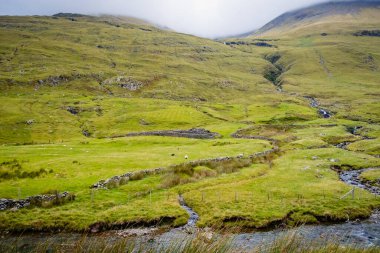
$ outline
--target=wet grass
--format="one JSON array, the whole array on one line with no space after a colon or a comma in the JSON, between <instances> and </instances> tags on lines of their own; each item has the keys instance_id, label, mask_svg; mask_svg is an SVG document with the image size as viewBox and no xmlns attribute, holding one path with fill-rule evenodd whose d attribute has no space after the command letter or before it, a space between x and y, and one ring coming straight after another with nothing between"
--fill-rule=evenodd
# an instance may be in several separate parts
<instances>
[{"instance_id":1,"label":"wet grass","mask_svg":"<svg viewBox=\"0 0 380 253\"><path fill-rule=\"evenodd\" d=\"M379 166L379 127L378 81L380 72L373 67L380 61L377 38L356 37L347 32L338 32L327 25L319 28L334 30L324 37L315 32L307 36L301 32L291 37L281 36L272 42L278 48L265 48L243 45L228 46L218 42L158 29L112 19L79 17L74 21L64 18L38 17L0 17L0 115L0 159L1 167L0 198L22 198L54 190L73 192L77 197L75 201L51 209L36 208L0 212L1 230L65 230L86 231L95 224L104 224L105 228L135 224L176 226L186 223L187 214L178 203L178 194L182 193L187 203L200 214L199 226L261 228L281 224L292 225L368 217L374 207L379 206L379 200L359 189L359 198L352 200L337 200L351 188L339 181L337 174L329 169L332 165L356 169ZM274 159L249 162L235 161L220 167L216 164L203 164L195 166L178 166L190 161L227 156L247 155L273 148L269 141L236 139L229 136L242 128L244 135L257 135L279 140L281 152ZM142 131L187 129L200 126L223 136L218 140L197 140L163 137L108 138ZM137 178L112 189L95 191L88 188L100 180L129 172L159 167L172 167L170 173ZM265 78L265 71L273 67L271 61L286 71L280 77L284 92L280 93L272 83ZM334 113L334 118L320 119L316 109L309 106L306 95L316 97L319 102ZM132 80L143 88L132 92L121 86ZM342 142L352 142L345 151L334 146ZM18 174L11 164L15 158L22 168ZM271 69L267 78L271 80L278 69ZM361 126L355 135L349 130ZM360 140L364 135L373 139Z\"/></svg>"},{"instance_id":2,"label":"wet grass","mask_svg":"<svg viewBox=\"0 0 380 253\"><path fill-rule=\"evenodd\" d=\"M361 189L360 196L354 200L340 200L338 199L352 188L341 182L337 181L338 175L330 169L331 159L335 159L336 164L350 164L354 167L370 167L379 163L377 159L364 155L360 157L353 157L349 151L337 151L333 149L312 149L310 150L296 150L287 152L279 158L274 160L271 166L267 164L255 165L229 177L225 176L215 179L207 179L193 184L180 187L186 201L200 216L199 226L262 228L281 225L293 225L305 223L316 223L326 221L343 221L354 217L358 218L370 215L372 207L379 205L379 199ZM370 201L373 205L367 205Z\"/></svg>"},{"instance_id":3,"label":"wet grass","mask_svg":"<svg viewBox=\"0 0 380 253\"><path fill-rule=\"evenodd\" d=\"M360 178L364 181L366 181L375 186L380 186L380 169L378 168L376 169L374 169L363 172L360 176Z\"/></svg>"}]
</instances>

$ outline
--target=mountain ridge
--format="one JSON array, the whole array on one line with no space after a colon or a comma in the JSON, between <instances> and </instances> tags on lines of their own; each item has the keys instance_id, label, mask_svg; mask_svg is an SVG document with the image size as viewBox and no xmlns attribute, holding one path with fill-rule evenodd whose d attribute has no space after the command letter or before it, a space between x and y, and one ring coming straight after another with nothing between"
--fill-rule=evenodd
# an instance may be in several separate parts
<instances>
[{"instance_id":1,"label":"mountain ridge","mask_svg":"<svg viewBox=\"0 0 380 253\"><path fill-rule=\"evenodd\" d=\"M251 33L250 35L262 35L267 34L272 31L276 29L287 29L297 26L301 26L303 22L315 22L326 18L332 16L339 16L351 14L357 14L364 9L376 9L380 8L380 0L367 0L365 1L334 1L317 4L287 12L275 18L269 22L259 29Z\"/></svg>"}]
</instances>

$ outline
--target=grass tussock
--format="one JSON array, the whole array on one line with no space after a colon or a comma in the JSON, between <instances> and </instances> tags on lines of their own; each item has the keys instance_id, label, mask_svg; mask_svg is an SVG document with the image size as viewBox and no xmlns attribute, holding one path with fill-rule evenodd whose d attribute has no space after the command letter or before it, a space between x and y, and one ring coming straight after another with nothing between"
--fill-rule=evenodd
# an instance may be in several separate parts
<instances>
[{"instance_id":1,"label":"grass tussock","mask_svg":"<svg viewBox=\"0 0 380 253\"><path fill-rule=\"evenodd\" d=\"M148 242L133 238L115 239L84 236L80 239L68 241L61 243L49 239L43 242L20 246L23 243L18 243L16 238L11 244L9 241L0 243L0 248L4 253L19 252L21 249L31 253L54 252L67 252L78 253L82 252L91 253L112 253L116 252L131 253L170 253L174 252L189 253L199 253L203 252L214 253L275 253L283 252L311 253L372 253L379 252L380 248L375 246L370 247L366 247L359 245L344 243L340 243L338 237L333 237L326 239L319 239L313 240L301 236L296 232L288 232L287 234L272 238L268 241L263 241L259 243L253 244L242 243L233 236L225 235L214 236L213 238L207 238L202 233L195 236L190 236L183 238L176 238L171 241L167 241L158 244L152 240Z\"/></svg>"},{"instance_id":2,"label":"grass tussock","mask_svg":"<svg viewBox=\"0 0 380 253\"><path fill-rule=\"evenodd\" d=\"M243 168L250 166L252 164L252 160L248 158L231 158L231 159L219 161L210 161L195 163L186 163L174 166L167 173L162 176L162 189L170 188L178 185L197 182L202 179L211 177L215 177L222 174L228 174L236 172Z\"/></svg>"}]
</instances>

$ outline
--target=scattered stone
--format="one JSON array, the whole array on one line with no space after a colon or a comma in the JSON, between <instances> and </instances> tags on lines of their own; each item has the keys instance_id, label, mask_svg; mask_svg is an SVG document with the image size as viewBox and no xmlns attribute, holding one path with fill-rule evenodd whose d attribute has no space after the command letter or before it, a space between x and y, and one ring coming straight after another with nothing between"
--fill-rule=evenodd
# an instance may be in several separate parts
<instances>
[{"instance_id":1,"label":"scattered stone","mask_svg":"<svg viewBox=\"0 0 380 253\"><path fill-rule=\"evenodd\" d=\"M337 143L336 147L342 149L347 149L347 146L353 142L343 142L338 144Z\"/></svg>"},{"instance_id":2,"label":"scattered stone","mask_svg":"<svg viewBox=\"0 0 380 253\"><path fill-rule=\"evenodd\" d=\"M31 125L35 122L34 119L30 119L26 121L27 126L28 125Z\"/></svg>"},{"instance_id":3,"label":"scattered stone","mask_svg":"<svg viewBox=\"0 0 380 253\"><path fill-rule=\"evenodd\" d=\"M318 156L314 156L313 155L312 160L316 160L320 158Z\"/></svg>"},{"instance_id":4,"label":"scattered stone","mask_svg":"<svg viewBox=\"0 0 380 253\"><path fill-rule=\"evenodd\" d=\"M60 75L62 76L50 76L44 81L47 83L52 86L56 86L63 82L67 82L69 79L68 77L64 76Z\"/></svg>"},{"instance_id":5,"label":"scattered stone","mask_svg":"<svg viewBox=\"0 0 380 253\"><path fill-rule=\"evenodd\" d=\"M97 225L92 226L90 230L91 233L96 233L100 232L100 224L95 224Z\"/></svg>"},{"instance_id":6,"label":"scattered stone","mask_svg":"<svg viewBox=\"0 0 380 253\"><path fill-rule=\"evenodd\" d=\"M87 130L82 130L82 134L86 137L90 137L91 135L91 133Z\"/></svg>"},{"instance_id":7,"label":"scattered stone","mask_svg":"<svg viewBox=\"0 0 380 253\"><path fill-rule=\"evenodd\" d=\"M324 118L329 118L331 117L331 113L324 109L320 108L319 110L318 108L318 113Z\"/></svg>"},{"instance_id":8,"label":"scattered stone","mask_svg":"<svg viewBox=\"0 0 380 253\"><path fill-rule=\"evenodd\" d=\"M77 107L68 106L66 109L67 111L74 115L75 115L79 114L80 110L80 109L81 108Z\"/></svg>"},{"instance_id":9,"label":"scattered stone","mask_svg":"<svg viewBox=\"0 0 380 253\"><path fill-rule=\"evenodd\" d=\"M149 125L151 124L143 119L140 119L139 122L140 125L145 125L143 126Z\"/></svg>"},{"instance_id":10,"label":"scattered stone","mask_svg":"<svg viewBox=\"0 0 380 253\"><path fill-rule=\"evenodd\" d=\"M202 237L208 241L211 241L213 239L214 235L213 231L209 228L206 228L202 231L201 236Z\"/></svg>"},{"instance_id":11,"label":"scattered stone","mask_svg":"<svg viewBox=\"0 0 380 253\"><path fill-rule=\"evenodd\" d=\"M118 85L123 88L127 89L131 91L136 91L140 89L144 86L144 83L140 81L136 80L131 77L119 76L118 76L106 80L101 83L104 85Z\"/></svg>"},{"instance_id":12,"label":"scattered stone","mask_svg":"<svg viewBox=\"0 0 380 253\"><path fill-rule=\"evenodd\" d=\"M306 166L302 169L305 171L310 169L312 167L308 166Z\"/></svg>"},{"instance_id":13,"label":"scattered stone","mask_svg":"<svg viewBox=\"0 0 380 253\"><path fill-rule=\"evenodd\" d=\"M220 88L230 88L235 86L234 82L228 79L224 79L222 80L221 80L217 82L217 86Z\"/></svg>"},{"instance_id":14,"label":"scattered stone","mask_svg":"<svg viewBox=\"0 0 380 253\"><path fill-rule=\"evenodd\" d=\"M117 235L123 237L136 237L149 235L153 234L158 231L158 228L140 228L138 229L130 229L120 230L116 232Z\"/></svg>"}]
</instances>

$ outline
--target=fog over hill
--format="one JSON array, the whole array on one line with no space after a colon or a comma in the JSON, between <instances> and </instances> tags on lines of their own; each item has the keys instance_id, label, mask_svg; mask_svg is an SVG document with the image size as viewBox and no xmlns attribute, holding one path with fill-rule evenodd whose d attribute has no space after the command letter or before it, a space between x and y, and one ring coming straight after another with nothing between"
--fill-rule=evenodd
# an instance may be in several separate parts
<instances>
[{"instance_id":1,"label":"fog over hill","mask_svg":"<svg viewBox=\"0 0 380 253\"><path fill-rule=\"evenodd\" d=\"M344 1L335 1L324 3L322 3L284 13L262 27L256 33L260 34L268 31L272 29L277 28L288 25L292 25L298 22L309 20L315 20L323 18L328 16L339 15L354 14L358 14L362 9L367 8L380 8L380 0L353 1L349 0Z\"/></svg>"},{"instance_id":2,"label":"fog over hill","mask_svg":"<svg viewBox=\"0 0 380 253\"><path fill-rule=\"evenodd\" d=\"M61 12L68 12L88 14L109 14L126 15L148 20L159 25L169 27L177 31L212 38L245 33L261 27L275 17L287 11L317 3L325 2L321 0L267 0L264 5L262 1L242 0L231 1L223 0L209 0L205 1L199 0L181 0L177 1L173 0L130 0L126 1L120 0L111 0L107 1L95 0L68 0L64 1L54 0L36 0L32 1L24 0L0 0L0 15L51 15Z\"/></svg>"}]
</instances>

